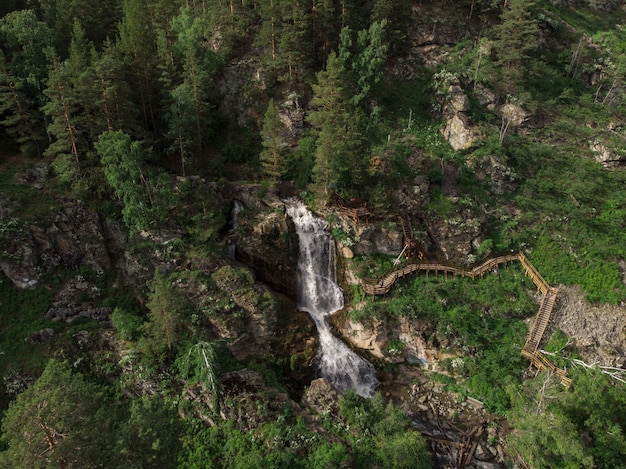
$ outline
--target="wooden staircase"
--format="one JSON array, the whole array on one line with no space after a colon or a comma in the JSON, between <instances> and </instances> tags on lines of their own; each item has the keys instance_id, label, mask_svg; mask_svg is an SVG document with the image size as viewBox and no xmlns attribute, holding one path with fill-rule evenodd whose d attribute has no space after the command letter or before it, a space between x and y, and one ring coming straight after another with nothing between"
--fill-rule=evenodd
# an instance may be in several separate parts
<instances>
[{"instance_id":1,"label":"wooden staircase","mask_svg":"<svg viewBox=\"0 0 626 469\"><path fill-rule=\"evenodd\" d=\"M558 296L558 289L551 287L539 273L524 254L520 252L519 254L496 257L488 260L470 270L461 269L442 264L432 263L417 263L409 264L402 268L385 274L377 281L362 280L361 285L364 292L373 296L387 294L398 279L415 272L423 271L427 274L431 272L467 276L473 279L487 272L504 263L518 260L524 268L527 275L532 279L538 290L544 295L534 322L529 332L521 352L522 356L530 360L532 365L539 371L550 369L559 376L563 385L569 387L571 383L571 379L567 377L567 371L558 368L546 359L538 350L552 316ZM412 235L409 225L407 229L403 223L403 231L406 240L408 235Z\"/></svg>"},{"instance_id":2,"label":"wooden staircase","mask_svg":"<svg viewBox=\"0 0 626 469\"><path fill-rule=\"evenodd\" d=\"M522 354L533 354L538 348L548 325L558 296L558 289L550 287L543 298L535 320L528 335L526 342L523 348Z\"/></svg>"}]
</instances>

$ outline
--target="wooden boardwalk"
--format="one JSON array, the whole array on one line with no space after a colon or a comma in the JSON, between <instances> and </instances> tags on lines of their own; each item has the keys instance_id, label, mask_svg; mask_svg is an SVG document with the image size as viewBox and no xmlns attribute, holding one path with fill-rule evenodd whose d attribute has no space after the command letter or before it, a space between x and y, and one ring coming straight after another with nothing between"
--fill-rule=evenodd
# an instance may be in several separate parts
<instances>
[{"instance_id":1,"label":"wooden boardwalk","mask_svg":"<svg viewBox=\"0 0 626 469\"><path fill-rule=\"evenodd\" d=\"M518 254L496 257L488 260L470 270L458 268L442 264L422 262L409 264L402 268L385 274L377 281L370 281L362 280L361 285L364 292L371 295L384 295L388 293L398 279L416 272L426 272L427 276L431 272L458 275L474 278L492 270L502 264L518 260L537 288L543 295L539 309L521 352L521 355L530 360L532 365L539 371L550 369L559 376L563 385L567 387L571 384L571 379L567 377L567 372L556 367L541 354L538 350L550 321L558 296L558 289L550 286L522 252Z\"/></svg>"},{"instance_id":2,"label":"wooden boardwalk","mask_svg":"<svg viewBox=\"0 0 626 469\"><path fill-rule=\"evenodd\" d=\"M366 294L377 295L383 295L389 292L397 280L405 276L419 271L426 272L427 275L431 272L448 274L466 276L473 279L478 276L482 276L487 272L504 263L519 260L519 255L508 255L490 259L470 270L458 268L442 264L422 262L409 264L402 268L385 274L381 279L375 282L365 280L361 282L362 289Z\"/></svg>"},{"instance_id":3,"label":"wooden boardwalk","mask_svg":"<svg viewBox=\"0 0 626 469\"><path fill-rule=\"evenodd\" d=\"M362 220L366 221L371 215L371 211L368 209L365 201L361 199L346 200L336 193L333 193L329 199L328 205L332 205L337 206L341 214L352 219L356 223Z\"/></svg>"}]
</instances>

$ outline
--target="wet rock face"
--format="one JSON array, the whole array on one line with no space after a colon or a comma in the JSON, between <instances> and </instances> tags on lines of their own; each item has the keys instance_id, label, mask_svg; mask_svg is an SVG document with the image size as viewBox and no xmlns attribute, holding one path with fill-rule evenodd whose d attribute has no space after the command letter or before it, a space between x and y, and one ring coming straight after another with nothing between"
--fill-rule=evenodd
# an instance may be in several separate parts
<instances>
[{"instance_id":1,"label":"wet rock face","mask_svg":"<svg viewBox=\"0 0 626 469\"><path fill-rule=\"evenodd\" d=\"M110 221L103 222L95 212L86 208L78 201L63 207L47 219L28 225L17 222L15 227L10 231L10 235L5 234L3 241L3 251L0 257L0 267L5 275L19 288L29 288L38 285L40 277L62 267L72 270L82 266L88 266L99 274L111 269L113 262L111 255L115 253L121 253L125 247L126 239L122 229L115 223Z\"/></svg>"},{"instance_id":2,"label":"wet rock face","mask_svg":"<svg viewBox=\"0 0 626 469\"><path fill-rule=\"evenodd\" d=\"M286 216L284 204L275 193L258 194L265 188L251 186L234 188L232 197L243 202L244 208L238 217L238 226L235 243L235 258L250 268L254 273L256 278L265 283L275 290L294 298L296 294L294 262L293 255L294 245L297 241L290 219Z\"/></svg>"}]
</instances>

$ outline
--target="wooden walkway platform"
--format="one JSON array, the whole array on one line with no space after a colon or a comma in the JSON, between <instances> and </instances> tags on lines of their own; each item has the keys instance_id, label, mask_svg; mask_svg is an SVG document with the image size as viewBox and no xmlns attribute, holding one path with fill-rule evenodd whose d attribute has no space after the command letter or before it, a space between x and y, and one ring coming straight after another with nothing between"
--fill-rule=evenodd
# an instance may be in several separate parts
<instances>
[{"instance_id":1,"label":"wooden walkway platform","mask_svg":"<svg viewBox=\"0 0 626 469\"><path fill-rule=\"evenodd\" d=\"M398 279L416 272L426 272L426 276L431 272L465 276L473 279L507 262L519 261L537 288L543 295L539 309L521 352L521 355L530 360L532 365L539 371L550 369L559 376L562 384L568 388L571 383L571 379L567 377L567 371L558 368L545 358L538 350L552 316L558 296L558 290L548 284L524 254L520 252L516 255L511 255L496 257L488 260L470 270L458 268L442 264L422 262L409 264L400 269L385 274L377 281L361 280L361 287L366 294L373 295L384 295L388 293Z\"/></svg>"},{"instance_id":2,"label":"wooden walkway platform","mask_svg":"<svg viewBox=\"0 0 626 469\"><path fill-rule=\"evenodd\" d=\"M337 193L333 193L328 201L328 205L337 206L341 214L352 219L356 223L362 220L366 221L372 214L370 210L369 210L365 201L361 199L357 199L347 200L343 198Z\"/></svg>"}]
</instances>

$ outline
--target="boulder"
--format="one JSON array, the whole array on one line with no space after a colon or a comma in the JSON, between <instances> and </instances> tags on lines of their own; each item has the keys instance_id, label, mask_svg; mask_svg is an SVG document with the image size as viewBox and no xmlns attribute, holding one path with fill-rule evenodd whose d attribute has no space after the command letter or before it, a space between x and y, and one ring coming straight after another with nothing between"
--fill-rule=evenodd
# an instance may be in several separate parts
<instances>
[{"instance_id":1,"label":"boulder","mask_svg":"<svg viewBox=\"0 0 626 469\"><path fill-rule=\"evenodd\" d=\"M467 115L459 112L454 114L446 120L446 125L442 132L444 136L451 146L456 150L461 150L469 148L477 141L481 138L481 134L477 125L473 123Z\"/></svg>"},{"instance_id":2,"label":"boulder","mask_svg":"<svg viewBox=\"0 0 626 469\"><path fill-rule=\"evenodd\" d=\"M468 112L470 109L470 103L469 99L462 89L458 84L451 84L448 89L448 101L450 105L455 112Z\"/></svg>"},{"instance_id":3,"label":"boulder","mask_svg":"<svg viewBox=\"0 0 626 469\"><path fill-rule=\"evenodd\" d=\"M518 128L523 126L528 122L532 115L532 114L521 106L513 103L504 103L500 108L500 112L504 121L514 128Z\"/></svg>"},{"instance_id":4,"label":"boulder","mask_svg":"<svg viewBox=\"0 0 626 469\"><path fill-rule=\"evenodd\" d=\"M306 389L302 398L302 404L309 408L313 413L321 416L330 415L337 415L339 409L338 402L340 397L339 393L330 382L323 378L319 378L312 381Z\"/></svg>"},{"instance_id":5,"label":"boulder","mask_svg":"<svg viewBox=\"0 0 626 469\"><path fill-rule=\"evenodd\" d=\"M389 255L397 255L402 251L403 245L402 233L399 227L395 224L391 224L387 227L383 227L379 225L368 224L366 225L357 225L356 230L357 240L353 247L354 253L360 255L378 253Z\"/></svg>"},{"instance_id":6,"label":"boulder","mask_svg":"<svg viewBox=\"0 0 626 469\"><path fill-rule=\"evenodd\" d=\"M108 307L97 306L100 293L99 289L85 280L82 276L78 275L66 283L53 300L51 308L46 312L46 317L54 321L61 321L66 323L70 323L80 317L84 317L99 321L104 321L108 319L112 309Z\"/></svg>"}]
</instances>

